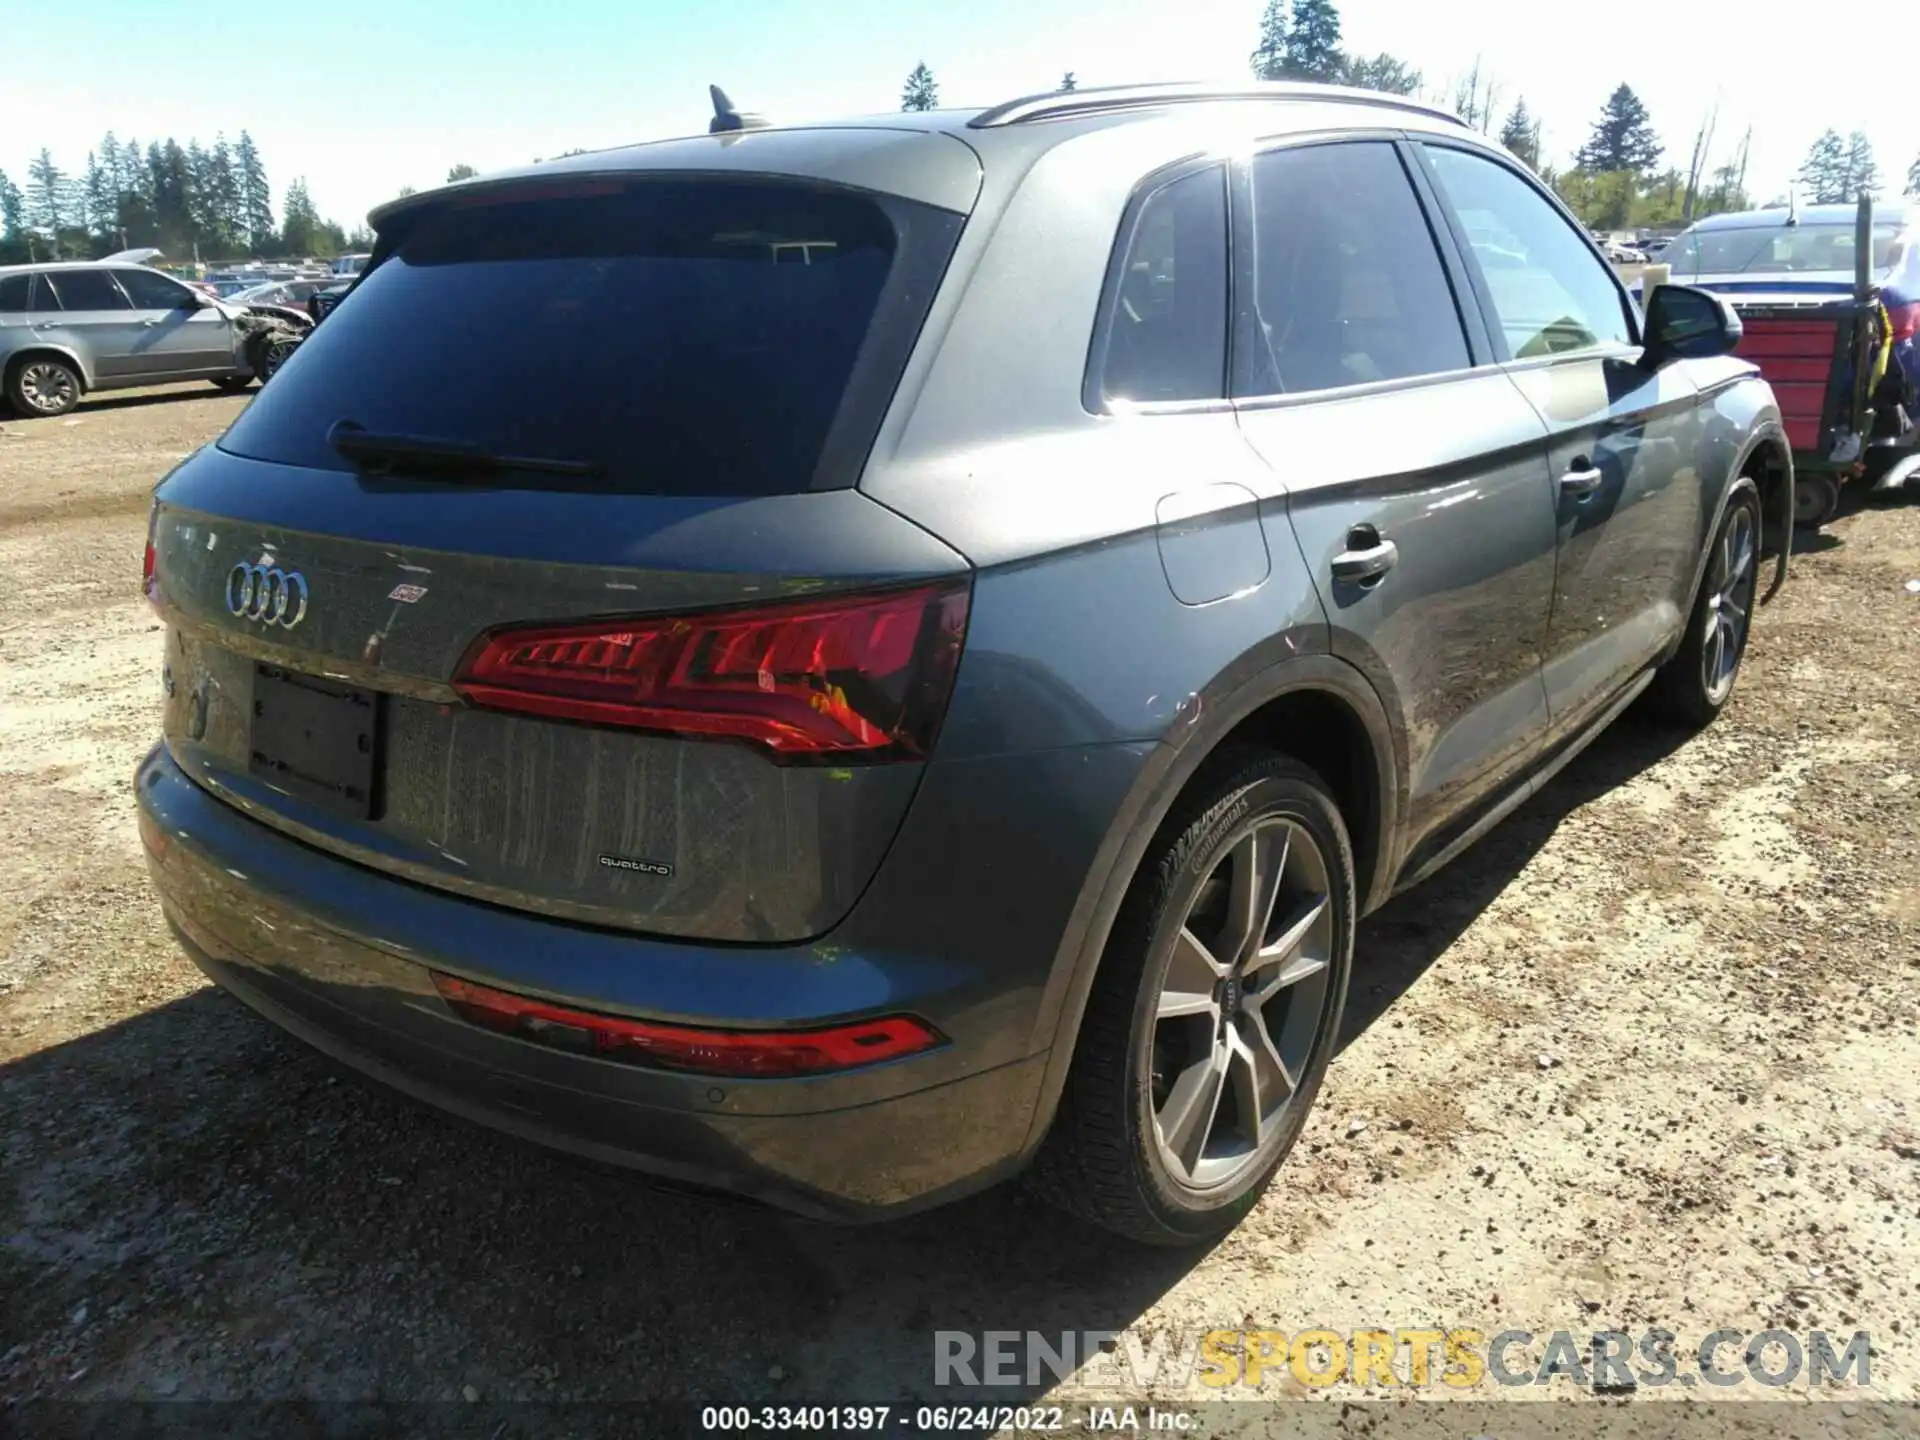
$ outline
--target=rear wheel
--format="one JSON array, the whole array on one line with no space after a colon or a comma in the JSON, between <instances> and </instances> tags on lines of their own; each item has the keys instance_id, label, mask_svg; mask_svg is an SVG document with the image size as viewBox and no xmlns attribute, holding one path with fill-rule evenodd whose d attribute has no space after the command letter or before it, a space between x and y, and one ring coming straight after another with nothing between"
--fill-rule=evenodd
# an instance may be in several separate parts
<instances>
[{"instance_id":1,"label":"rear wheel","mask_svg":"<svg viewBox=\"0 0 1920 1440\"><path fill-rule=\"evenodd\" d=\"M1288 757L1251 755L1190 798L1157 838L1117 919L1082 1025L1060 1110L1033 1169L1032 1184L1046 1199L1122 1235L1151 1244L1186 1246L1227 1232L1253 1207L1300 1132L1332 1054L1350 971L1355 889L1351 844L1332 796L1317 774Z\"/></svg>"},{"instance_id":2,"label":"rear wheel","mask_svg":"<svg viewBox=\"0 0 1920 1440\"><path fill-rule=\"evenodd\" d=\"M1757 594L1760 557L1761 513L1759 495L1751 480L1742 479L1731 496L1712 544L1700 590L1680 649L1658 674L1653 692L1656 703L1671 719L1696 729L1711 723L1730 698L1744 654Z\"/></svg>"},{"instance_id":3,"label":"rear wheel","mask_svg":"<svg viewBox=\"0 0 1920 1440\"><path fill-rule=\"evenodd\" d=\"M1827 523L1837 511L1840 498L1840 484L1832 475L1818 472L1796 475L1794 485L1794 524L1797 528L1816 529Z\"/></svg>"},{"instance_id":4,"label":"rear wheel","mask_svg":"<svg viewBox=\"0 0 1920 1440\"><path fill-rule=\"evenodd\" d=\"M30 417L49 417L65 414L76 406L83 389L80 374L67 362L53 357L34 355L16 363L8 373L5 388L6 399L17 414Z\"/></svg>"}]
</instances>

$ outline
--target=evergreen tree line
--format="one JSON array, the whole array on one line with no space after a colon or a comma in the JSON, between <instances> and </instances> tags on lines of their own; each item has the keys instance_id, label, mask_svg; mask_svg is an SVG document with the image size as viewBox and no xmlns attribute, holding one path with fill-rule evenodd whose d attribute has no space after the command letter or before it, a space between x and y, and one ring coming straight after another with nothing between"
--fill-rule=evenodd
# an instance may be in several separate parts
<instances>
[{"instance_id":1,"label":"evergreen tree line","mask_svg":"<svg viewBox=\"0 0 1920 1440\"><path fill-rule=\"evenodd\" d=\"M1548 182L1586 224L1605 228L1674 227L1706 215L1753 208L1746 181L1752 128L1714 164L1718 105L1698 127L1687 167L1661 163L1666 153L1641 98L1624 81L1610 94L1569 169L1562 171L1543 163L1543 127L1522 96L1516 97L1498 131L1499 142ZM1248 64L1256 79L1325 82L1425 98L1450 107L1474 128L1492 134L1503 87L1476 62L1471 72L1428 87L1421 71L1392 54L1356 55L1344 48L1341 17L1335 0L1267 0ZM1830 128L1814 144L1799 174L1801 198L1810 203L1853 202L1862 191L1877 195L1882 184L1869 140L1860 130L1844 138ZM911 71L901 94L902 111L931 110L939 104L938 82L924 60ZM1905 194L1920 195L1920 158L1907 171ZM1055 88L1064 92L1077 88L1073 71Z\"/></svg>"},{"instance_id":2,"label":"evergreen tree line","mask_svg":"<svg viewBox=\"0 0 1920 1440\"><path fill-rule=\"evenodd\" d=\"M219 134L210 147L193 138L184 147L172 138L157 142L120 141L110 130L77 170L65 170L45 147L29 162L21 184L0 171L0 263L63 258L96 258L125 249L155 246L173 261L340 254L365 239L321 218L301 178L288 184L277 220L266 166L251 135L243 129L234 143Z\"/></svg>"}]
</instances>

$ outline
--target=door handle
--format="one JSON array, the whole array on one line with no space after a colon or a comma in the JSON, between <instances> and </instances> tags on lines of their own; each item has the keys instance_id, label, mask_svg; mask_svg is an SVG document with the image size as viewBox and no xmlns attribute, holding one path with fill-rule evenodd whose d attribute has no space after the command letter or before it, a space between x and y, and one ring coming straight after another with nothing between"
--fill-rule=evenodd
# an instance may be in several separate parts
<instances>
[{"instance_id":1,"label":"door handle","mask_svg":"<svg viewBox=\"0 0 1920 1440\"><path fill-rule=\"evenodd\" d=\"M1575 458L1570 467L1560 478L1560 486L1563 493L1583 499L1597 492L1604 483L1604 474L1584 456Z\"/></svg>"},{"instance_id":2,"label":"door handle","mask_svg":"<svg viewBox=\"0 0 1920 1440\"><path fill-rule=\"evenodd\" d=\"M1330 565L1335 580L1351 583L1364 583L1380 579L1397 563L1398 549L1396 543L1381 537L1371 526L1358 526L1349 532L1347 539L1349 548L1334 557Z\"/></svg>"}]
</instances>

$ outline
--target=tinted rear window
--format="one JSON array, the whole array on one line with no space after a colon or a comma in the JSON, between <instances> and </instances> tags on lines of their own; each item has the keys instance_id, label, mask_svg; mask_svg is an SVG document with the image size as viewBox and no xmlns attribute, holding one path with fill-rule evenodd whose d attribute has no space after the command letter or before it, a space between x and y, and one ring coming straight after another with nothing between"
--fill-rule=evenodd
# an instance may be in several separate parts
<instances>
[{"instance_id":1,"label":"tinted rear window","mask_svg":"<svg viewBox=\"0 0 1920 1440\"><path fill-rule=\"evenodd\" d=\"M346 419L369 431L458 442L490 453L589 463L606 489L657 494L773 494L853 481L853 474L822 475L870 440L930 298L929 262L936 280L960 228L960 217L903 202L776 181L614 179L553 182L467 196L390 221L392 249L301 347L221 442L230 452L302 466L353 469L326 441L331 426Z\"/></svg>"},{"instance_id":2,"label":"tinted rear window","mask_svg":"<svg viewBox=\"0 0 1920 1440\"><path fill-rule=\"evenodd\" d=\"M129 303L107 271L56 271L42 276L42 286L49 286L58 294L61 308L67 311L105 311L130 309Z\"/></svg>"}]
</instances>

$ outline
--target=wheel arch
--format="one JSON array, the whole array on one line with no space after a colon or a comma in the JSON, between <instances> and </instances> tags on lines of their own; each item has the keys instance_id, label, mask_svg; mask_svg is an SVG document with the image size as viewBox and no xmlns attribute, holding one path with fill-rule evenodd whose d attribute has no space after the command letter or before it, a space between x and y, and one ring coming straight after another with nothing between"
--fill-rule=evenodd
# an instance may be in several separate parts
<instances>
[{"instance_id":1,"label":"wheel arch","mask_svg":"<svg viewBox=\"0 0 1920 1440\"><path fill-rule=\"evenodd\" d=\"M10 382L18 369L35 358L53 358L70 365L79 376L83 395L95 388L95 377L79 353L69 347L43 341L34 341L7 355L4 366L0 366L0 380Z\"/></svg>"},{"instance_id":2,"label":"wheel arch","mask_svg":"<svg viewBox=\"0 0 1920 1440\"><path fill-rule=\"evenodd\" d=\"M1262 748L1288 754L1315 769L1332 789L1354 844L1359 915L1372 911L1391 893L1402 797L1400 747L1386 707L1366 677L1350 663L1327 654L1281 660L1218 697L1204 697L1157 747L1113 827L1117 840L1082 892L1082 922L1070 927L1054 974L1055 1004L1042 1009L1042 1041L1050 1051L1026 1146L1029 1152L1044 1138L1060 1100L1087 1003L1117 913L1145 857L1182 797L1229 757Z\"/></svg>"},{"instance_id":3,"label":"wheel arch","mask_svg":"<svg viewBox=\"0 0 1920 1440\"><path fill-rule=\"evenodd\" d=\"M1776 553L1774 577L1760 598L1760 604L1772 599L1786 580L1793 528L1793 467L1791 447L1782 426L1770 419L1761 421L1746 438L1726 472L1701 541L1683 615L1691 614L1706 576L1710 549L1740 480L1750 480L1760 495L1762 518L1761 544L1763 556L1770 544ZM1676 636L1663 661L1679 648L1682 637Z\"/></svg>"}]
</instances>

